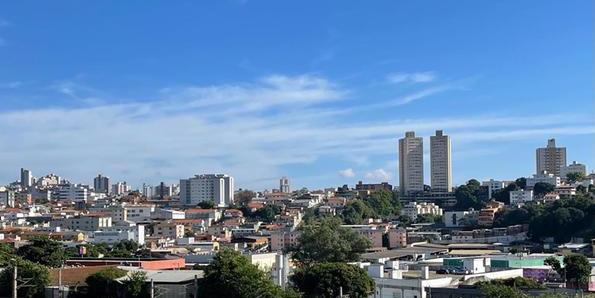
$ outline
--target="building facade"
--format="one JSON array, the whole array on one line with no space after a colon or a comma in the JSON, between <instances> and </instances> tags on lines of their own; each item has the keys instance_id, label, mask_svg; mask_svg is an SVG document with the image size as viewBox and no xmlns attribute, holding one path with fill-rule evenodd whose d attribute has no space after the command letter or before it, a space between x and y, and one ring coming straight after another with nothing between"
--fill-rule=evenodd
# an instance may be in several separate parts
<instances>
[{"instance_id":1,"label":"building facade","mask_svg":"<svg viewBox=\"0 0 595 298\"><path fill-rule=\"evenodd\" d=\"M103 174L98 174L98 176L94 178L94 190L95 192L104 193L109 193L110 189L110 178L102 175Z\"/></svg>"},{"instance_id":2,"label":"building facade","mask_svg":"<svg viewBox=\"0 0 595 298\"><path fill-rule=\"evenodd\" d=\"M415 132L406 132L405 137L400 139L399 140L399 189L402 195L406 195L416 193L423 192L424 188L423 159L423 138L419 137L415 137Z\"/></svg>"},{"instance_id":3,"label":"building facade","mask_svg":"<svg viewBox=\"0 0 595 298\"><path fill-rule=\"evenodd\" d=\"M566 147L556 147L555 139L549 139L546 148L536 148L536 173L541 173L545 171L559 177L561 174L562 169L566 166Z\"/></svg>"},{"instance_id":4,"label":"building facade","mask_svg":"<svg viewBox=\"0 0 595 298\"><path fill-rule=\"evenodd\" d=\"M281 193L290 193L290 185L289 178L288 178L284 176L280 180L280 184L279 189Z\"/></svg>"},{"instance_id":5,"label":"building facade","mask_svg":"<svg viewBox=\"0 0 595 298\"><path fill-rule=\"evenodd\" d=\"M234 182L233 177L223 174L207 174L203 175L197 175L194 177L180 180L180 201L186 205L195 205L201 202L212 200L217 207L224 207L228 206L234 202Z\"/></svg>"},{"instance_id":6,"label":"building facade","mask_svg":"<svg viewBox=\"0 0 595 298\"><path fill-rule=\"evenodd\" d=\"M452 190L452 169L451 146L451 141L449 136L443 134L443 130L437 130L436 135L430 137L430 150L431 172L431 183L432 191L441 192L447 192Z\"/></svg>"}]
</instances>

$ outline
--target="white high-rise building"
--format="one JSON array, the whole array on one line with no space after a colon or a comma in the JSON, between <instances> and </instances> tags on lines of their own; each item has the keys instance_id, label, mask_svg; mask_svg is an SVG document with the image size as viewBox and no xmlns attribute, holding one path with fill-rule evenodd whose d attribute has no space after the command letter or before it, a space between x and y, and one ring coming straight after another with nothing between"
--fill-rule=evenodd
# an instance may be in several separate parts
<instances>
[{"instance_id":1,"label":"white high-rise building","mask_svg":"<svg viewBox=\"0 0 595 298\"><path fill-rule=\"evenodd\" d=\"M436 135L430 137L430 148L431 170L431 186L433 192L448 192L452 190L452 171L451 148L451 141L449 136L443 134L443 130L437 130Z\"/></svg>"},{"instance_id":2,"label":"white high-rise building","mask_svg":"<svg viewBox=\"0 0 595 298\"><path fill-rule=\"evenodd\" d=\"M290 193L290 183L288 178L284 176L280 180L280 185L279 189L281 193Z\"/></svg>"},{"instance_id":3,"label":"white high-rise building","mask_svg":"<svg viewBox=\"0 0 595 298\"><path fill-rule=\"evenodd\" d=\"M491 179L488 181L484 181L482 182L482 186L487 186L488 188L488 199L492 199L494 193L508 186L509 182L510 181L502 181Z\"/></svg>"},{"instance_id":4,"label":"white high-rise building","mask_svg":"<svg viewBox=\"0 0 595 298\"><path fill-rule=\"evenodd\" d=\"M204 174L189 178L180 180L180 202L186 205L195 205L203 201L207 201L212 200L217 207L224 207L228 206L234 202L234 182L233 177L223 174Z\"/></svg>"},{"instance_id":5,"label":"white high-rise building","mask_svg":"<svg viewBox=\"0 0 595 298\"><path fill-rule=\"evenodd\" d=\"M562 169L566 166L566 147L556 147L555 139L549 139L546 148L536 148L536 173L539 174L545 171L554 175L560 177Z\"/></svg>"},{"instance_id":6,"label":"white high-rise building","mask_svg":"<svg viewBox=\"0 0 595 298\"><path fill-rule=\"evenodd\" d=\"M126 182L118 182L113 185L112 186L112 194L115 195L122 195L127 194L131 190L130 186L128 186Z\"/></svg>"},{"instance_id":7,"label":"white high-rise building","mask_svg":"<svg viewBox=\"0 0 595 298\"><path fill-rule=\"evenodd\" d=\"M23 168L21 168L20 179L21 187L25 189L31 187L33 184L33 177L31 171Z\"/></svg>"},{"instance_id":8,"label":"white high-rise building","mask_svg":"<svg viewBox=\"0 0 595 298\"><path fill-rule=\"evenodd\" d=\"M423 138L419 137L415 137L415 132L406 132L405 137L399 140L399 188L402 195L406 195L423 191L424 187L423 160Z\"/></svg>"}]
</instances>

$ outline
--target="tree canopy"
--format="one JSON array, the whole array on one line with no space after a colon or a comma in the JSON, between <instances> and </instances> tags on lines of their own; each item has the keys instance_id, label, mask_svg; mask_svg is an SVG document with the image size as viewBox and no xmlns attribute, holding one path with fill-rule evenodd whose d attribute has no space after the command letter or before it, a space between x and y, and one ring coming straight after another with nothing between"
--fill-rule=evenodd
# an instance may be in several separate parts
<instances>
[{"instance_id":1,"label":"tree canopy","mask_svg":"<svg viewBox=\"0 0 595 298\"><path fill-rule=\"evenodd\" d=\"M60 267L66 259L66 255L64 247L60 242L52 240L46 237L37 237L30 240L31 243L23 246L17 250L17 255L18 255L27 260L50 267Z\"/></svg>"},{"instance_id":2,"label":"tree canopy","mask_svg":"<svg viewBox=\"0 0 595 298\"><path fill-rule=\"evenodd\" d=\"M206 267L204 278L199 281L199 297L218 297L241 298L258 298L293 297L297 297L294 291L287 291L274 284L268 276L255 265L251 264L247 258L236 251L225 249L217 254L211 264Z\"/></svg>"},{"instance_id":3,"label":"tree canopy","mask_svg":"<svg viewBox=\"0 0 595 298\"><path fill-rule=\"evenodd\" d=\"M359 257L371 244L369 240L361 236L354 231L348 228L341 227L340 222L337 218L324 218L317 224L306 225L300 228L301 233L298 239L298 244L294 247L290 248L293 260L302 265L309 265L314 263L331 262L344 262L357 261Z\"/></svg>"},{"instance_id":4,"label":"tree canopy","mask_svg":"<svg viewBox=\"0 0 595 298\"><path fill-rule=\"evenodd\" d=\"M546 194L555 190L555 186L551 184L543 182L539 182L534 185L533 190L534 196L541 197L542 197Z\"/></svg>"},{"instance_id":5,"label":"tree canopy","mask_svg":"<svg viewBox=\"0 0 595 298\"><path fill-rule=\"evenodd\" d=\"M85 281L88 286L88 293L93 293L93 297L103 298L107 298L116 297L117 293L118 285L116 279L127 275L127 271L114 267L109 267L93 274L88 276Z\"/></svg>"},{"instance_id":6,"label":"tree canopy","mask_svg":"<svg viewBox=\"0 0 595 298\"><path fill-rule=\"evenodd\" d=\"M28 280L28 286L19 288L18 291L18 297L25 297L29 298L38 297L44 297L44 289L50 283L49 271L47 267L31 261L20 258L22 257L7 255L3 255L0 259L0 266L5 268L0 273L0 295L5 296L9 296L12 291L13 269L16 264L17 268L17 280L22 284L24 280Z\"/></svg>"},{"instance_id":7,"label":"tree canopy","mask_svg":"<svg viewBox=\"0 0 595 298\"><path fill-rule=\"evenodd\" d=\"M366 271L356 266L344 263L321 263L319 264L314 264L308 267L298 269L291 278L294 285L305 297L326 297L331 298L338 297L340 289L342 287L343 294L352 297L367 297L374 289L374 282L368 275Z\"/></svg>"}]
</instances>

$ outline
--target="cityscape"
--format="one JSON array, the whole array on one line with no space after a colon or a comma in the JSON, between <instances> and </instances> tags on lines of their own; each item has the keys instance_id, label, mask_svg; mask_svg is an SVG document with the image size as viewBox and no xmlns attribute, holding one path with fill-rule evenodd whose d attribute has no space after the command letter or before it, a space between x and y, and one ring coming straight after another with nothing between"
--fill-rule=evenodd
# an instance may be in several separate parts
<instances>
[{"instance_id":1,"label":"cityscape","mask_svg":"<svg viewBox=\"0 0 595 298\"><path fill-rule=\"evenodd\" d=\"M196 298L203 297L258 298L530 298L595 297L595 120L593 78L593 1L380 1L376 3L255 1L251 0L156 2L111 1L78 3L59 0L51 3L0 3L0 196L0 297Z\"/></svg>"}]
</instances>

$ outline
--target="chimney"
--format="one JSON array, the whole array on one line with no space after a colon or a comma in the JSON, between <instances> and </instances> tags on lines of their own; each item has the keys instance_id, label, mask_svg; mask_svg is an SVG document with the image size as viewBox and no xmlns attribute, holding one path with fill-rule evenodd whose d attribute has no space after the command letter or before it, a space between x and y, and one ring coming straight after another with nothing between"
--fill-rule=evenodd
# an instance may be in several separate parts
<instances>
[{"instance_id":1,"label":"chimney","mask_svg":"<svg viewBox=\"0 0 595 298\"><path fill-rule=\"evenodd\" d=\"M425 280L429 279L429 266L423 266L421 269L421 278Z\"/></svg>"}]
</instances>

